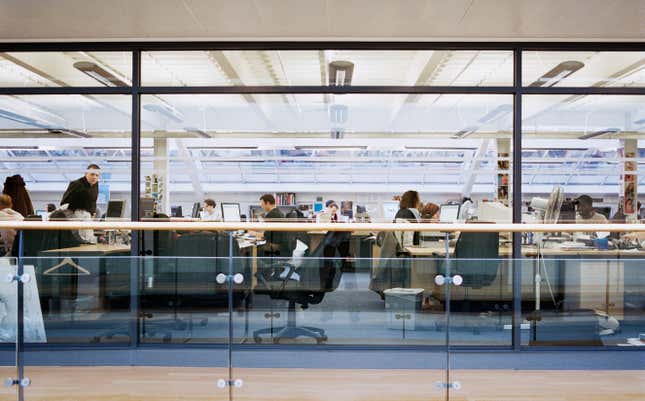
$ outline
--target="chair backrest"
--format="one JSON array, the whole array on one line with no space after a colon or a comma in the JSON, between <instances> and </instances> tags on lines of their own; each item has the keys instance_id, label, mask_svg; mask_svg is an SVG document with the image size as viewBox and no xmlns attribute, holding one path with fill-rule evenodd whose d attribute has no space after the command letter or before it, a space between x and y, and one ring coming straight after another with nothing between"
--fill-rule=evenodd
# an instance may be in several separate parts
<instances>
[{"instance_id":1,"label":"chair backrest","mask_svg":"<svg viewBox=\"0 0 645 401\"><path fill-rule=\"evenodd\" d=\"M463 278L463 287L479 288L489 285L494 281L498 273L499 267L499 232L463 232L460 235L455 246L455 271L452 273L459 273Z\"/></svg>"},{"instance_id":2,"label":"chair backrest","mask_svg":"<svg viewBox=\"0 0 645 401\"><path fill-rule=\"evenodd\" d=\"M383 291L387 289L399 287L409 287L409 273L410 263L408 258L401 258L401 252L402 250L394 232L380 232L377 237L377 245L381 248L380 255L378 262L374 264L372 269L369 288L383 296Z\"/></svg>"}]
</instances>

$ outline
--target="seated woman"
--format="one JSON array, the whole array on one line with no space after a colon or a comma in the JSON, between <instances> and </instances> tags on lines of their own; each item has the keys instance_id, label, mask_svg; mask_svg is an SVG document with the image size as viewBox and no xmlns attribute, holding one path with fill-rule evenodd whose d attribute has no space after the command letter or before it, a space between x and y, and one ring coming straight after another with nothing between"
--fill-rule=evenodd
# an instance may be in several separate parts
<instances>
[{"instance_id":1,"label":"seated woman","mask_svg":"<svg viewBox=\"0 0 645 401\"><path fill-rule=\"evenodd\" d=\"M410 190L405 192L401 197L399 204L399 209L395 216L395 222L413 222L415 223L420 222L421 218L418 208L421 203L420 201L419 192ZM419 232L409 233L411 232L403 232L398 235L400 235L399 242L403 247L411 245L419 245ZM412 238L410 241L410 235Z\"/></svg>"}]
</instances>

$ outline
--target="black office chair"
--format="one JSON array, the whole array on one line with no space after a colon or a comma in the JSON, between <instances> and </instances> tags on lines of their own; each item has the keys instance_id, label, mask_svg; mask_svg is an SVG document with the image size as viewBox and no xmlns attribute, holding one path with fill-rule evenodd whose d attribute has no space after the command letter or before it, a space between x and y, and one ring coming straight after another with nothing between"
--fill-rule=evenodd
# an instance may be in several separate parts
<instances>
[{"instance_id":1,"label":"black office chair","mask_svg":"<svg viewBox=\"0 0 645 401\"><path fill-rule=\"evenodd\" d=\"M318 344L328 340L324 329L307 326L296 326L296 304L301 305L302 309L307 309L311 305L321 303L326 293L333 291L338 287L342 275L340 259L323 259L325 243L323 240L320 246L310 254L306 253L301 266L297 267L285 260L274 263L272 270L267 270L257 273L258 287L255 291L256 294L267 294L272 299L288 300L288 308L287 325L275 328L267 328L254 331L253 335L255 343L260 343L263 335L270 335L277 331L273 338L273 342L277 344L282 339L286 338L309 337L315 339ZM292 236L294 243L296 239L306 239L297 235ZM293 279L297 273L299 280Z\"/></svg>"},{"instance_id":2,"label":"black office chair","mask_svg":"<svg viewBox=\"0 0 645 401\"><path fill-rule=\"evenodd\" d=\"M500 313L500 319L502 313L510 310L509 300L504 299L502 288L499 289L499 293L496 300L485 299L473 302L469 293L473 290L491 286L498 276L500 263L499 254L499 232L462 232L459 236L455 245L454 258L450 261L451 265L450 273L452 277L459 275L464 279L460 287L464 292L463 301L451 297L451 307L455 312L474 313L484 313L488 314L493 312ZM446 275L445 259L438 259L438 274ZM479 328L476 324L473 328L474 334L479 334ZM439 295L446 294L442 286ZM456 294L457 289L453 289L452 293Z\"/></svg>"},{"instance_id":3,"label":"black office chair","mask_svg":"<svg viewBox=\"0 0 645 401\"><path fill-rule=\"evenodd\" d=\"M175 231L154 231L143 233L150 237L153 257L151 261L152 276L145 276L146 271L142 269L141 273L140 305L141 329L143 338L153 338L161 335L164 342L172 342L173 331L183 331L189 327L189 323L180 318L178 312L181 302L178 292L178 277L177 260L174 253L174 241ZM154 316L161 311L166 311L172 308L172 318Z\"/></svg>"}]
</instances>

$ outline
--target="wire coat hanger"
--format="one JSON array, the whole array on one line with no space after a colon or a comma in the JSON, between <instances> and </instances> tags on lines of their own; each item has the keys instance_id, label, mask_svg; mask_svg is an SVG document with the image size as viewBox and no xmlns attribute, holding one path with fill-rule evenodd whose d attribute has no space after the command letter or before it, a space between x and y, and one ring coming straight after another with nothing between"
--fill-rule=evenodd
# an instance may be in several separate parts
<instances>
[{"instance_id":1,"label":"wire coat hanger","mask_svg":"<svg viewBox=\"0 0 645 401\"><path fill-rule=\"evenodd\" d=\"M77 264L69 257L65 257L61 262L55 265L43 272L43 275L56 275L60 276L81 275L90 275L90 272L81 266ZM56 271L63 267L69 265L77 270L77 274L71 273L57 273Z\"/></svg>"}]
</instances>

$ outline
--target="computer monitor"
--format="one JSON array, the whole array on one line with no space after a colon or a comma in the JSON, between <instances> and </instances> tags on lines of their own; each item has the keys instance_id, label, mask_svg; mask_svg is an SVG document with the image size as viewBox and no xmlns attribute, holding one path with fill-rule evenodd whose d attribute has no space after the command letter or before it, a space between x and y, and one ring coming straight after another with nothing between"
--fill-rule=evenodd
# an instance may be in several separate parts
<instances>
[{"instance_id":1,"label":"computer monitor","mask_svg":"<svg viewBox=\"0 0 645 401\"><path fill-rule=\"evenodd\" d=\"M183 217L183 213L182 206L171 206L171 217Z\"/></svg>"},{"instance_id":2,"label":"computer monitor","mask_svg":"<svg viewBox=\"0 0 645 401\"><path fill-rule=\"evenodd\" d=\"M221 203L222 217L224 222L240 222L241 220L240 206L239 203Z\"/></svg>"},{"instance_id":3,"label":"computer monitor","mask_svg":"<svg viewBox=\"0 0 645 401\"><path fill-rule=\"evenodd\" d=\"M601 206L599 207L594 207L594 210L595 208L597 212L603 215L608 219L612 218L611 217L611 207L605 206Z\"/></svg>"},{"instance_id":4,"label":"computer monitor","mask_svg":"<svg viewBox=\"0 0 645 401\"><path fill-rule=\"evenodd\" d=\"M125 213L125 200L109 200L107 207L106 218L123 218Z\"/></svg>"},{"instance_id":5,"label":"computer monitor","mask_svg":"<svg viewBox=\"0 0 645 401\"><path fill-rule=\"evenodd\" d=\"M155 209L155 199L153 198L146 198L142 197L141 199L140 197L139 212L139 217L142 218L153 218Z\"/></svg>"},{"instance_id":6,"label":"computer monitor","mask_svg":"<svg viewBox=\"0 0 645 401\"><path fill-rule=\"evenodd\" d=\"M397 202L383 202L383 218L386 220L390 220L390 221L394 220L395 216L398 211L399 207L399 203Z\"/></svg>"},{"instance_id":7,"label":"computer monitor","mask_svg":"<svg viewBox=\"0 0 645 401\"><path fill-rule=\"evenodd\" d=\"M200 202L195 202L193 205L192 210L191 217L195 218L199 218L200 216L201 206Z\"/></svg>"},{"instance_id":8,"label":"computer monitor","mask_svg":"<svg viewBox=\"0 0 645 401\"><path fill-rule=\"evenodd\" d=\"M443 223L450 223L454 222L458 220L459 214L460 204L444 204L440 206L440 215L439 220Z\"/></svg>"}]
</instances>

